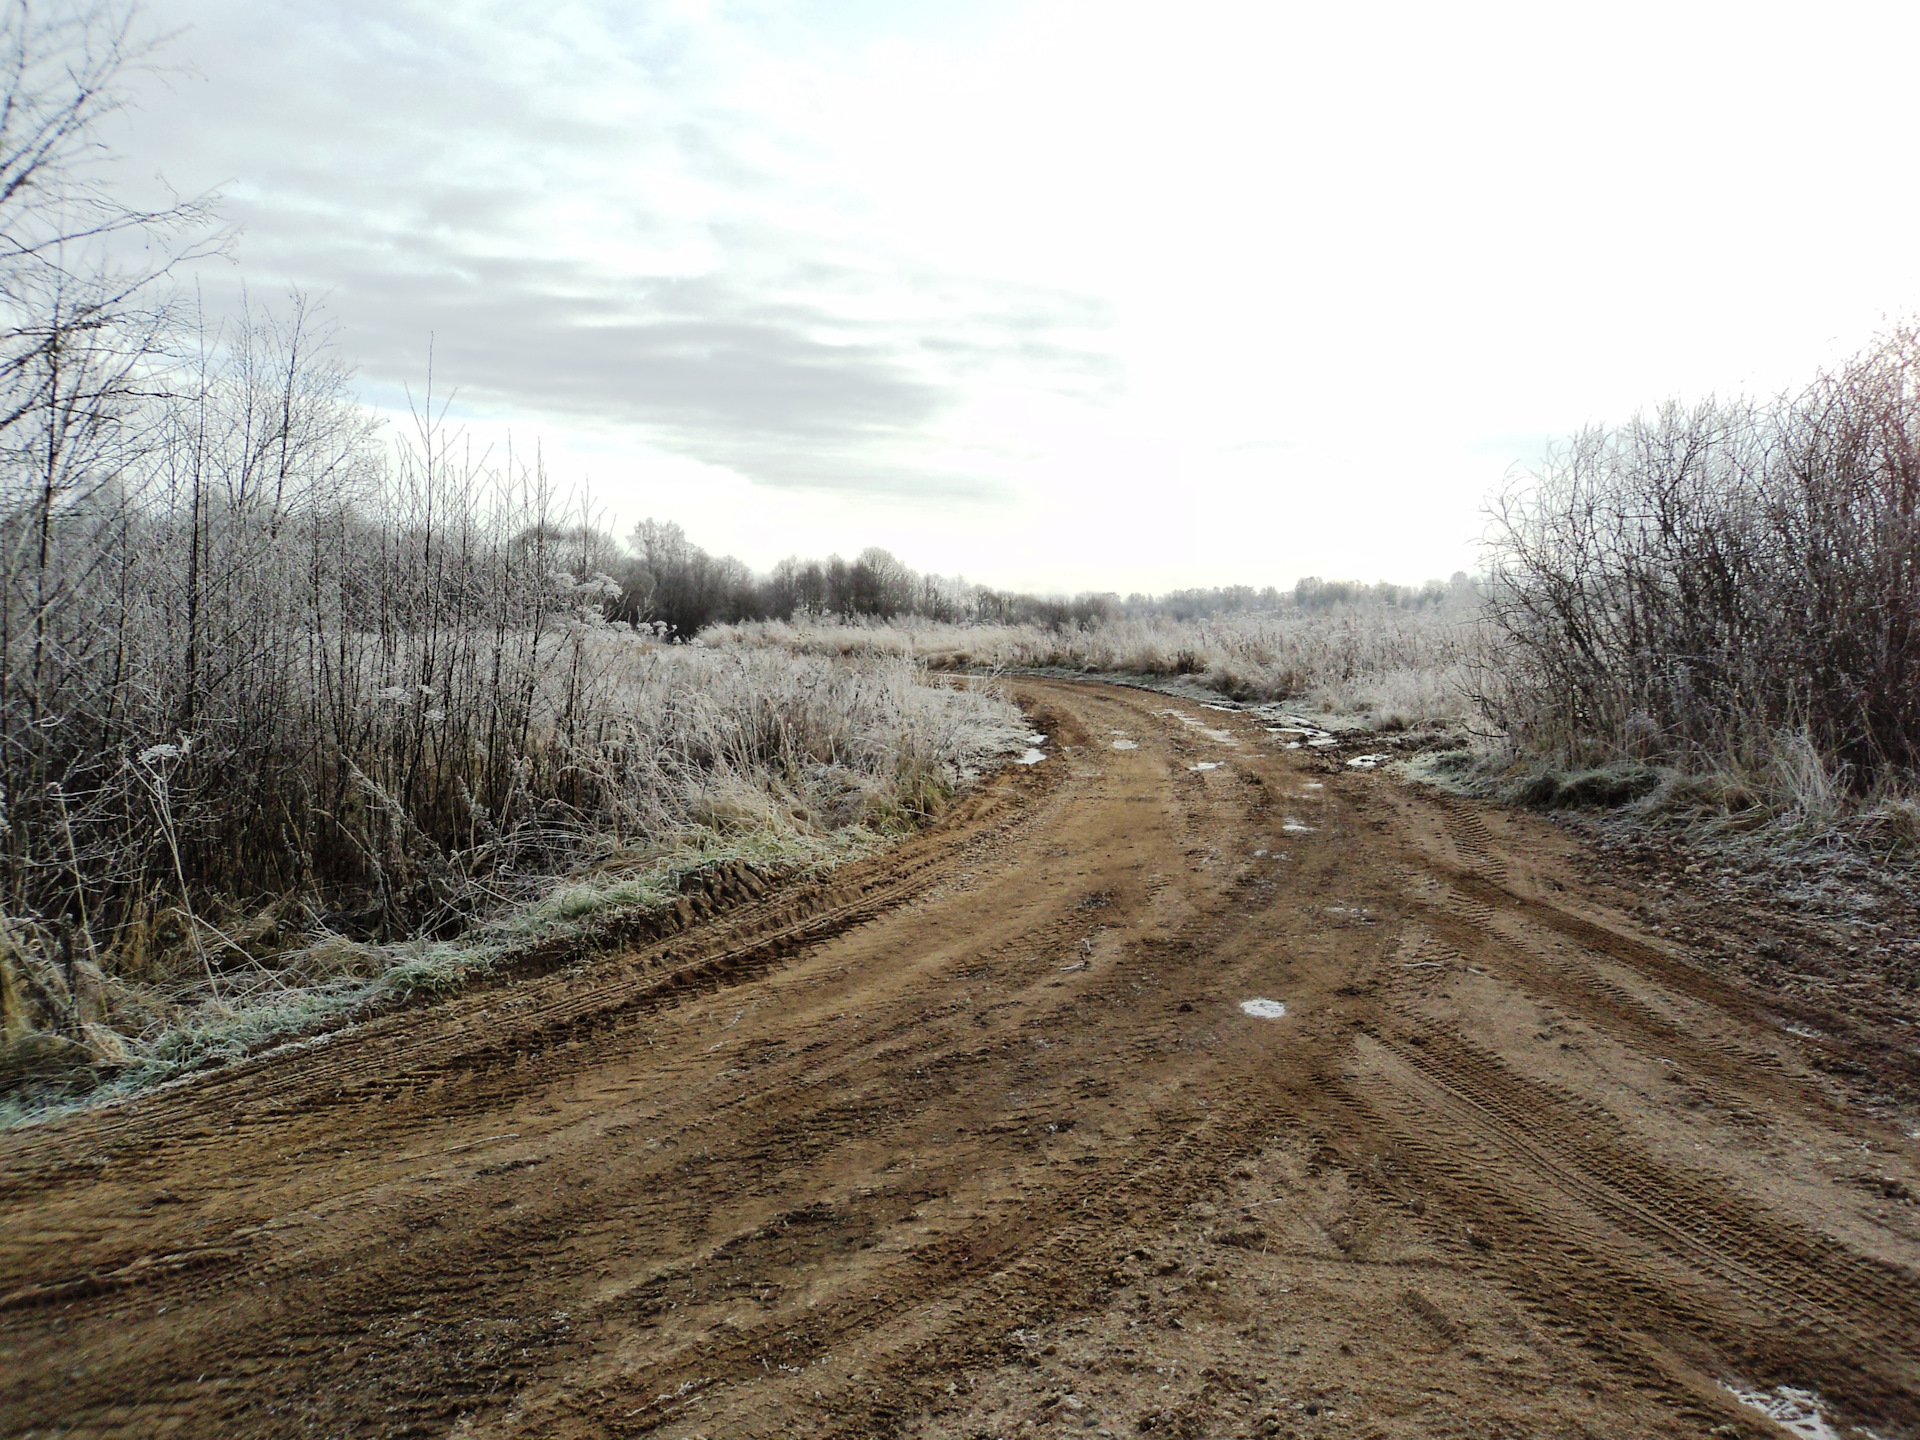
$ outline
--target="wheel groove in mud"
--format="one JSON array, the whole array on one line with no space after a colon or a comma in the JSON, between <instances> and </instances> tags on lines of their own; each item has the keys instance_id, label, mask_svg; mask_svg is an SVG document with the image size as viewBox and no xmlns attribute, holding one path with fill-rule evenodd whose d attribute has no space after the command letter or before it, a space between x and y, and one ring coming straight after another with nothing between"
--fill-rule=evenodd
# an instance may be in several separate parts
<instances>
[{"instance_id":1,"label":"wheel groove in mud","mask_svg":"<svg viewBox=\"0 0 1920 1440\"><path fill-rule=\"evenodd\" d=\"M1650 1434L1762 1433L1717 1381L1807 1384L1890 1437L1915 1433L1916 1241L1862 1191L1800 1214L1774 1203L1731 1115L1759 1113L1802 1198L1828 1182L1796 1153L1871 1142L1891 1188L1914 1167L1771 1051L1771 1001L1709 978L1606 918L1565 870L1565 905L1532 896L1526 826L1333 769L1227 717L1236 746L1178 722L1151 693L1037 682L1026 688L1053 738L1048 762L1003 776L929 832L814 885L789 886L632 949L377 1019L324 1046L256 1059L115 1111L0 1139L0 1431L58 1427L73 1435L354 1433L967 1435L988 1428L975 1409L1056 1363L1016 1334L1097 1332L1139 1422L1229 1405L1253 1381L1210 1381L1167 1408L1178 1309L1253 1372L1283 1373L1314 1335L1280 1296L1319 1296L1316 1322L1369 1334L1400 1313L1456 1367L1437 1388L1403 1364L1328 1351L1317 1360L1381 1435L1592 1432L1571 1391L1518 1393L1491 1337L1526 1330L1541 1365L1608 1399L1610 1422ZM1629 1054L1657 1048L1687 1068L1689 1085L1624 1111L1619 1089L1587 1088L1502 1016L1549 1004ZM1312 1219L1318 1185L1372 1208L1351 1223ZM1284 1020L1241 1016L1248 996L1285 998ZM1712 1169L1676 1157L1694 1138L1722 1147ZM1676 1119L1681 1089L1712 1100L1706 1119ZM1220 1220L1267 1174L1245 1222ZM1405 1295L1413 1275L1444 1333ZM1221 1415L1179 1433L1238 1433ZM1093 748L1114 727L1137 749Z\"/></svg>"}]
</instances>

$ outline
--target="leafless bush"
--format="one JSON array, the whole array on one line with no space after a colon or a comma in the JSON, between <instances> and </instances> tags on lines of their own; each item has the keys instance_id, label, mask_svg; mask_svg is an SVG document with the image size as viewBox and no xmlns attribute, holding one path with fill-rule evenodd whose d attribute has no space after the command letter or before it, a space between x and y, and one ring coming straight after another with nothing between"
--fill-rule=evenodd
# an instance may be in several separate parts
<instances>
[{"instance_id":1,"label":"leafless bush","mask_svg":"<svg viewBox=\"0 0 1920 1440\"><path fill-rule=\"evenodd\" d=\"M1576 763L1622 757L1760 775L1791 804L1820 806L1833 791L1857 797L1910 786L1920 755L1920 331L1904 326L1798 395L1768 404L1668 405L1621 428L1582 433L1536 477L1495 504L1490 615L1502 642L1480 688L1493 713L1523 748Z\"/></svg>"}]
</instances>

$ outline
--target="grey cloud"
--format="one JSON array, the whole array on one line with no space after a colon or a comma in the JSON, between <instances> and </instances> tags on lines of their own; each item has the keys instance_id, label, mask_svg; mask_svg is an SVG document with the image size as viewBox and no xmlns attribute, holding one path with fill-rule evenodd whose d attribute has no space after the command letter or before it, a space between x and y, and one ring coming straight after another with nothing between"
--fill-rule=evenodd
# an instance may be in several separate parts
<instances>
[{"instance_id":1,"label":"grey cloud","mask_svg":"<svg viewBox=\"0 0 1920 1440\"><path fill-rule=\"evenodd\" d=\"M1108 318L1087 298L930 272L885 253L822 240L765 218L758 205L819 207L823 197L765 162L780 138L752 132L752 121L675 91L685 37L656 35L630 69L649 86L625 123L560 112L537 64L523 83L501 68L500 37L458 32L436 14L295 8L300 26L230 0L178 0L201 21L188 46L208 76L187 106L162 103L145 143L212 178L239 181L232 213L242 225L241 274L261 293L288 282L327 296L347 350L376 385L421 380L431 337L438 389L456 385L468 404L538 427L541 415L623 427L664 449L735 469L759 482L924 495L991 492L991 478L957 474L924 460L932 432L977 376L998 373L1075 394L1111 392L1119 377L1089 338ZM717 259L699 278L625 275L541 247L539 211L618 171L640 152L664 174L724 196L717 218L690 221L636 195L622 207L621 239L671 251L676 241L699 245Z\"/></svg>"},{"instance_id":2,"label":"grey cloud","mask_svg":"<svg viewBox=\"0 0 1920 1440\"><path fill-rule=\"evenodd\" d=\"M330 294L330 306L347 324L346 342L370 378L393 383L422 380L430 339L438 386L456 385L467 403L502 414L542 414L631 427L662 448L735 469L760 482L927 495L989 492L995 482L929 467L912 456L918 439L956 402L961 374L1013 357L1098 378L1106 373L1098 358L1027 338L1048 328L1027 306L1008 314L964 313L933 334L899 322L853 325L829 308L780 298L777 287L743 288L719 277L653 282L618 291L569 263L478 257L420 242L394 254L336 254L326 267L341 278ZM854 336L826 342L821 331Z\"/></svg>"}]
</instances>

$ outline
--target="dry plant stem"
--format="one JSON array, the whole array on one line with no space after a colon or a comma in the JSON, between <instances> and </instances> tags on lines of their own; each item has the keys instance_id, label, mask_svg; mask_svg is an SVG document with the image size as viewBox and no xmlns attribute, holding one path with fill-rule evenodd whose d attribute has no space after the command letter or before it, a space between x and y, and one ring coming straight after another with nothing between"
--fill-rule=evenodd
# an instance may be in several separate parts
<instances>
[{"instance_id":1,"label":"dry plant stem","mask_svg":"<svg viewBox=\"0 0 1920 1440\"><path fill-rule=\"evenodd\" d=\"M143 767L139 774L150 793L158 820L167 844L179 890L179 907L188 920L188 934L195 953L201 964L210 994L217 1000L219 996L219 986L199 933L199 922L192 909L190 894L181 860L179 843L169 796L168 777L164 771L149 773Z\"/></svg>"},{"instance_id":2,"label":"dry plant stem","mask_svg":"<svg viewBox=\"0 0 1920 1440\"><path fill-rule=\"evenodd\" d=\"M85 882L81 873L80 865L64 794L56 783L50 789L59 811L63 835L66 841L70 870L74 884L75 901L80 913L81 931L87 947L89 959L97 966L100 958L94 939L88 913Z\"/></svg>"}]
</instances>

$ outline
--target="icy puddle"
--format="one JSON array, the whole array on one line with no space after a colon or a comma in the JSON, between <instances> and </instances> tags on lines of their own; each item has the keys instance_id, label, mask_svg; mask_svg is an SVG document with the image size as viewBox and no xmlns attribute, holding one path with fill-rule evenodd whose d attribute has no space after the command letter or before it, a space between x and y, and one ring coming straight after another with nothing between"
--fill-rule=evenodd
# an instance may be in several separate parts
<instances>
[{"instance_id":1,"label":"icy puddle","mask_svg":"<svg viewBox=\"0 0 1920 1440\"><path fill-rule=\"evenodd\" d=\"M1206 762L1200 762L1190 766L1188 770L1197 772L1208 771L1219 768L1223 762L1208 761Z\"/></svg>"},{"instance_id":2,"label":"icy puddle","mask_svg":"<svg viewBox=\"0 0 1920 1440\"><path fill-rule=\"evenodd\" d=\"M1130 739L1117 739L1112 741L1112 749L1121 751L1138 749L1137 742Z\"/></svg>"},{"instance_id":3,"label":"icy puddle","mask_svg":"<svg viewBox=\"0 0 1920 1440\"><path fill-rule=\"evenodd\" d=\"M1284 832L1293 833L1312 833L1313 828L1294 817L1285 817L1281 828Z\"/></svg>"},{"instance_id":4,"label":"icy puddle","mask_svg":"<svg viewBox=\"0 0 1920 1440\"><path fill-rule=\"evenodd\" d=\"M1282 738L1284 748L1291 749L1300 748L1302 744L1313 747L1323 747L1339 744L1338 737L1307 720L1285 713L1270 713L1262 717L1273 722L1265 727L1268 734Z\"/></svg>"},{"instance_id":5,"label":"icy puddle","mask_svg":"<svg viewBox=\"0 0 1920 1440\"><path fill-rule=\"evenodd\" d=\"M1256 998L1242 1001L1239 1007L1243 1013L1256 1018L1283 1018L1287 1012L1283 1002L1262 998Z\"/></svg>"},{"instance_id":6,"label":"icy puddle","mask_svg":"<svg viewBox=\"0 0 1920 1440\"><path fill-rule=\"evenodd\" d=\"M1168 709L1158 712L1177 719L1188 728L1197 730L1203 735L1217 743L1228 745L1238 745L1238 740L1231 732L1207 726L1204 721L1175 710Z\"/></svg>"},{"instance_id":7,"label":"icy puddle","mask_svg":"<svg viewBox=\"0 0 1920 1440\"><path fill-rule=\"evenodd\" d=\"M1721 1382L1743 1404L1759 1412L1790 1433L1805 1440L1841 1440L1839 1433L1827 1420L1819 1397L1813 1392L1783 1385L1768 1390L1743 1388Z\"/></svg>"},{"instance_id":8,"label":"icy puddle","mask_svg":"<svg viewBox=\"0 0 1920 1440\"><path fill-rule=\"evenodd\" d=\"M1017 764L1028 766L1040 763L1046 759L1044 752L1036 748L1029 747L1017 760Z\"/></svg>"},{"instance_id":9,"label":"icy puddle","mask_svg":"<svg viewBox=\"0 0 1920 1440\"><path fill-rule=\"evenodd\" d=\"M1363 770L1372 770L1392 759L1392 755L1383 753L1362 755L1350 759L1346 762L1348 767Z\"/></svg>"}]
</instances>

